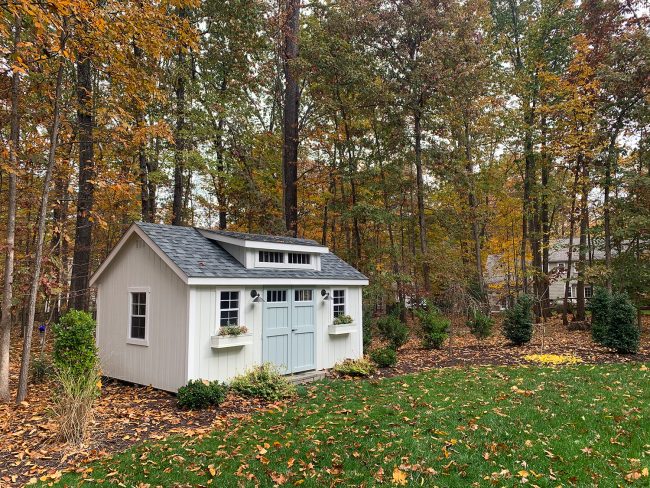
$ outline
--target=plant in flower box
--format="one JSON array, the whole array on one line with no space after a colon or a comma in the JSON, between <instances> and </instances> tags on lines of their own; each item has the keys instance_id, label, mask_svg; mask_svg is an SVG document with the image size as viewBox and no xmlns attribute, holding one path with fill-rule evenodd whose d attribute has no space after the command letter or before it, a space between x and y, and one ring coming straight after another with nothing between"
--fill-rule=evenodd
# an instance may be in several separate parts
<instances>
[{"instance_id":1,"label":"plant in flower box","mask_svg":"<svg viewBox=\"0 0 650 488\"><path fill-rule=\"evenodd\" d=\"M335 325L343 325L352 324L353 320L351 316L347 315L340 315L336 317L335 317L333 321L334 326Z\"/></svg>"},{"instance_id":2,"label":"plant in flower box","mask_svg":"<svg viewBox=\"0 0 650 488\"><path fill-rule=\"evenodd\" d=\"M246 326L238 325L230 325L228 326L221 326L218 333L219 336L228 336L235 337L249 333Z\"/></svg>"}]
</instances>

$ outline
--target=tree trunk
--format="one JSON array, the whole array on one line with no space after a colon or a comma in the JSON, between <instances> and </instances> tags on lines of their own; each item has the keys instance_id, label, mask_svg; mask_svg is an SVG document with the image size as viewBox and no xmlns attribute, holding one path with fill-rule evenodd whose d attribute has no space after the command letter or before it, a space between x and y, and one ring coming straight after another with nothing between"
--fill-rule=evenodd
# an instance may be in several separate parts
<instances>
[{"instance_id":1,"label":"tree trunk","mask_svg":"<svg viewBox=\"0 0 650 488\"><path fill-rule=\"evenodd\" d=\"M20 100L20 74L14 71L11 82L11 106L9 152L10 166L8 170L8 206L6 240L6 249L3 278L3 292L0 323L0 401L10 401L9 374L10 341L12 321L12 311L15 241L16 209L17 194L16 187L16 171L18 171L18 156L20 137L20 114L18 105ZM14 30L12 52L12 59L17 53L20 40L22 27L22 16L14 15Z\"/></svg>"},{"instance_id":2,"label":"tree trunk","mask_svg":"<svg viewBox=\"0 0 650 488\"><path fill-rule=\"evenodd\" d=\"M611 238L611 221L610 194L612 183L612 171L615 166L616 156L617 158L616 140L619 134L617 130L610 138L605 164L605 179L604 183L603 212L604 247L606 274L606 287L609 292L612 291L611 268L612 255Z\"/></svg>"},{"instance_id":3,"label":"tree trunk","mask_svg":"<svg viewBox=\"0 0 650 488\"><path fill-rule=\"evenodd\" d=\"M544 318L549 317L550 305L550 293L549 264L550 228L550 222L548 196L548 190L550 175L550 165L549 156L547 152L546 137L546 130L547 124L544 116L541 123L542 129L542 152L541 157L542 161L541 174L541 213L540 217L541 221L542 241L542 277L541 284L542 288L541 301L542 314Z\"/></svg>"},{"instance_id":4,"label":"tree trunk","mask_svg":"<svg viewBox=\"0 0 650 488\"><path fill-rule=\"evenodd\" d=\"M577 268L578 278L577 282L576 305L576 320L581 321L585 321L585 272L587 264L587 237L589 224L588 211L588 186L587 181L589 176L586 158L584 161L583 159L582 179L580 209L580 229L579 252L579 260Z\"/></svg>"},{"instance_id":5,"label":"tree trunk","mask_svg":"<svg viewBox=\"0 0 650 488\"><path fill-rule=\"evenodd\" d=\"M534 172L534 163L532 126L534 121L534 109L530 106L530 102L526 102L526 111L524 116L525 120L526 128L524 139L525 161L522 210L522 232L521 255L522 287L524 293L528 293L528 289L527 252L527 242L529 238L528 230L530 221L530 214Z\"/></svg>"},{"instance_id":6,"label":"tree trunk","mask_svg":"<svg viewBox=\"0 0 650 488\"><path fill-rule=\"evenodd\" d=\"M174 160L172 210L172 225L178 226L183 225L184 217L183 213L184 195L185 145L186 130L185 125L186 100L185 93L185 87L186 83L185 74L185 56L182 45L178 51L178 59L177 74L175 82L176 112L176 124L174 136ZM184 18L186 14L185 8L180 8L179 17Z\"/></svg>"},{"instance_id":7,"label":"tree trunk","mask_svg":"<svg viewBox=\"0 0 650 488\"><path fill-rule=\"evenodd\" d=\"M76 226L71 283L71 297L72 307L79 310L87 310L89 306L89 291L88 284L89 280L92 234L92 226L91 213L93 208L95 171L94 160L93 131L93 102L92 71L91 60L88 53L81 53L77 66L77 114L79 145L79 175Z\"/></svg>"},{"instance_id":8,"label":"tree trunk","mask_svg":"<svg viewBox=\"0 0 650 488\"><path fill-rule=\"evenodd\" d=\"M298 58L298 40L300 5L299 0L285 0L284 47L283 65L285 78L285 91L283 111L283 150L282 154L284 215L286 229L293 237L297 236L298 208L297 187L298 171L297 164L299 140L298 127L299 97L299 87L293 63Z\"/></svg>"},{"instance_id":9,"label":"tree trunk","mask_svg":"<svg viewBox=\"0 0 650 488\"><path fill-rule=\"evenodd\" d=\"M574 174L574 180L571 193L572 199L570 218L569 243L567 255L567 264L565 289L563 303L563 314L562 312L563 325L568 326L568 299L569 291L571 288L571 282L570 284L573 262L573 247L575 228L576 195L577 187L580 176L580 161L577 162Z\"/></svg>"},{"instance_id":10,"label":"tree trunk","mask_svg":"<svg viewBox=\"0 0 650 488\"><path fill-rule=\"evenodd\" d=\"M418 100L417 106L413 113L414 121L414 149L416 172L416 185L418 220L418 224L420 251L422 262L422 268L424 292L428 294L431 290L430 275L428 260L427 232L425 218L424 195L424 189L421 142L422 134L421 121L423 105L423 100L421 95Z\"/></svg>"},{"instance_id":11,"label":"tree trunk","mask_svg":"<svg viewBox=\"0 0 650 488\"><path fill-rule=\"evenodd\" d=\"M476 279L481 296L481 300L488 298L484 296L484 286L482 268L481 239L477 211L477 202L474 185L474 178L471 154L471 142L469 130L469 123L465 119L464 128L464 139L466 166L466 172L468 191L468 201L471 217L471 221L472 237L474 245L474 260L476 272Z\"/></svg>"},{"instance_id":12,"label":"tree trunk","mask_svg":"<svg viewBox=\"0 0 650 488\"><path fill-rule=\"evenodd\" d=\"M29 294L27 323L25 325L25 333L22 352L22 359L16 401L17 405L25 399L27 392L27 387L33 330L43 254L48 204L52 175L56 159L56 154L60 121L60 106L64 66L64 59L60 56L56 79L53 113L53 120L50 132L50 143L46 173L44 179L38 218L38 226L33 274ZM60 43L60 52L64 52L67 33L63 33ZM64 19L64 30L67 23Z\"/></svg>"}]
</instances>

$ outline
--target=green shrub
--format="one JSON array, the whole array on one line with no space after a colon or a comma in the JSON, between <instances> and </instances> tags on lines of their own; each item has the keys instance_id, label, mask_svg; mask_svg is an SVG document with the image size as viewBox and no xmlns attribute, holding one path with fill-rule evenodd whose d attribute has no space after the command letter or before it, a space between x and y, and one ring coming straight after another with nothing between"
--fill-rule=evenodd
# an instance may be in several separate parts
<instances>
[{"instance_id":1,"label":"green shrub","mask_svg":"<svg viewBox=\"0 0 650 488\"><path fill-rule=\"evenodd\" d=\"M348 359L334 365L333 370L340 375L349 376L360 376L365 377L369 376L375 372L375 367L372 362L365 358L361 358L357 359Z\"/></svg>"},{"instance_id":2,"label":"green shrub","mask_svg":"<svg viewBox=\"0 0 650 488\"><path fill-rule=\"evenodd\" d=\"M187 385L179 388L177 395L178 404L181 408L185 408L193 410L206 408L210 406L217 406L223 402L226 396L228 388L225 384L217 381L207 381L198 379L196 380L190 380Z\"/></svg>"},{"instance_id":3,"label":"green shrub","mask_svg":"<svg viewBox=\"0 0 650 488\"><path fill-rule=\"evenodd\" d=\"M409 333L408 327L396 316L391 314L378 318L376 322L377 328L381 337L389 342L390 346L394 349L397 350L407 342Z\"/></svg>"},{"instance_id":4,"label":"green shrub","mask_svg":"<svg viewBox=\"0 0 650 488\"><path fill-rule=\"evenodd\" d=\"M340 315L336 317L335 317L333 321L333 325L338 325L351 324L353 321L352 317L348 315Z\"/></svg>"},{"instance_id":5,"label":"green shrub","mask_svg":"<svg viewBox=\"0 0 650 488\"><path fill-rule=\"evenodd\" d=\"M475 310L473 317L468 320L467 325L471 332L477 339L481 340L489 337L492 333L494 322L492 318L488 315L483 313L479 310Z\"/></svg>"},{"instance_id":6,"label":"green shrub","mask_svg":"<svg viewBox=\"0 0 650 488\"><path fill-rule=\"evenodd\" d=\"M611 296L606 332L603 345L611 348L615 350L619 353L636 353L639 348L640 333L636 319L636 310L626 293L616 293Z\"/></svg>"},{"instance_id":7,"label":"green shrub","mask_svg":"<svg viewBox=\"0 0 650 488\"><path fill-rule=\"evenodd\" d=\"M35 384L39 384L44 382L55 371L50 361L45 356L41 355L33 359L30 364L32 382Z\"/></svg>"},{"instance_id":8,"label":"green shrub","mask_svg":"<svg viewBox=\"0 0 650 488\"><path fill-rule=\"evenodd\" d=\"M67 370L78 376L88 376L98 365L97 350L95 343L95 335L96 324L92 317L89 313L77 310L71 310L60 318L59 322L53 328L54 333L53 360L55 367L59 370Z\"/></svg>"},{"instance_id":9,"label":"green shrub","mask_svg":"<svg viewBox=\"0 0 650 488\"><path fill-rule=\"evenodd\" d=\"M58 432L61 439L71 444L78 445L85 441L89 433L89 428L94 417L93 406L95 401L99 395L101 386L101 380L98 368L94 366L91 370L85 370L81 373L75 369L67 367L59 367L56 371L56 379L57 387L52 396L51 411L58 425Z\"/></svg>"},{"instance_id":10,"label":"green shrub","mask_svg":"<svg viewBox=\"0 0 650 488\"><path fill-rule=\"evenodd\" d=\"M390 367L394 366L397 362L397 356L396 351L391 348L387 347L386 348L376 349L370 352L370 358L376 363L378 367L383 368Z\"/></svg>"},{"instance_id":11,"label":"green shrub","mask_svg":"<svg viewBox=\"0 0 650 488\"><path fill-rule=\"evenodd\" d=\"M424 309L416 310L416 314L420 322L422 338L422 344L425 349L441 349L445 341L448 337L448 332L450 325L450 321L443 316L436 308Z\"/></svg>"},{"instance_id":12,"label":"green shrub","mask_svg":"<svg viewBox=\"0 0 650 488\"><path fill-rule=\"evenodd\" d=\"M592 338L597 344L604 344L607 332L610 309L611 295L605 288L597 287L594 291L593 295L589 302L589 309L591 313L591 328Z\"/></svg>"},{"instance_id":13,"label":"green shrub","mask_svg":"<svg viewBox=\"0 0 650 488\"><path fill-rule=\"evenodd\" d=\"M532 337L533 327L533 319L532 310L533 298L527 295L521 295L517 300L513 307L505 311L503 327L504 329L504 334L514 345L521 345L530 341Z\"/></svg>"},{"instance_id":14,"label":"green shrub","mask_svg":"<svg viewBox=\"0 0 650 488\"><path fill-rule=\"evenodd\" d=\"M280 373L276 367L269 363L265 364L251 368L245 373L234 378L230 384L230 388L234 391L244 396L260 398L271 401L276 401L296 395L296 388Z\"/></svg>"}]
</instances>

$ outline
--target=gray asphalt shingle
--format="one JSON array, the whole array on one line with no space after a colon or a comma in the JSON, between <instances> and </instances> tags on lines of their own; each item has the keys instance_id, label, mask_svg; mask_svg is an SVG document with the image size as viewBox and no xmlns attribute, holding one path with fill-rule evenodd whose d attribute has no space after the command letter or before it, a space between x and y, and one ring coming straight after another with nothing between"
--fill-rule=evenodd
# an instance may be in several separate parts
<instances>
[{"instance_id":1,"label":"gray asphalt shingle","mask_svg":"<svg viewBox=\"0 0 650 488\"><path fill-rule=\"evenodd\" d=\"M362 280L367 279L363 274L332 253L321 254L321 271L302 269L289 269L267 268L247 269L238 261L217 243L205 237L195 227L184 227L138 222L135 224L189 277L222 278L271 278ZM319 246L319 244L312 240L239 233L227 231L215 231L236 238L280 243Z\"/></svg>"}]
</instances>

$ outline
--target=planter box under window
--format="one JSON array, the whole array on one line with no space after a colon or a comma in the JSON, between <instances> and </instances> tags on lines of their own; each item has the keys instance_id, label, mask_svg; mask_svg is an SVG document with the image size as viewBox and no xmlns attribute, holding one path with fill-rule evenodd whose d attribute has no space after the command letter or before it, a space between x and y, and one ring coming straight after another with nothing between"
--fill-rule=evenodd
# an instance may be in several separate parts
<instances>
[{"instance_id":1,"label":"planter box under window","mask_svg":"<svg viewBox=\"0 0 650 488\"><path fill-rule=\"evenodd\" d=\"M237 336L223 336L217 335L211 336L211 347L215 349L222 349L227 348L240 347L252 344L253 340L252 334L244 334Z\"/></svg>"},{"instance_id":2,"label":"planter box under window","mask_svg":"<svg viewBox=\"0 0 650 488\"><path fill-rule=\"evenodd\" d=\"M328 326L328 331L329 335L340 335L349 334L357 330L357 326L354 322L347 324L340 324L338 325L332 324Z\"/></svg>"}]
</instances>

